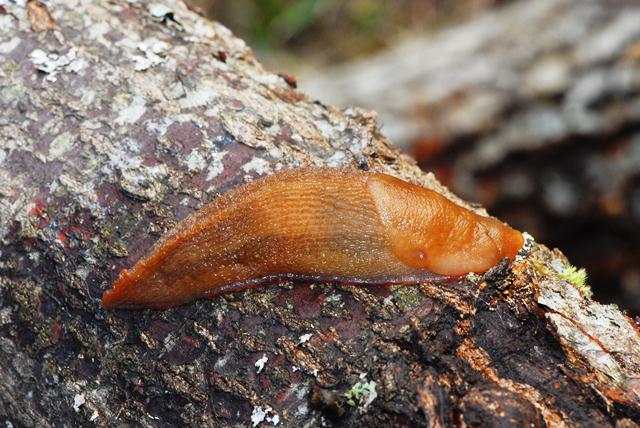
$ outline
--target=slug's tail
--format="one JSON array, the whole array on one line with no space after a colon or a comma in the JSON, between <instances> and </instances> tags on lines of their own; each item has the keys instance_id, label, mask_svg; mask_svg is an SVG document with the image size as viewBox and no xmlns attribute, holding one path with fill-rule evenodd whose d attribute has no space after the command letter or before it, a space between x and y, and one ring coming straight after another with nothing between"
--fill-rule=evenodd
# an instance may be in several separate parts
<instances>
[{"instance_id":1,"label":"slug's tail","mask_svg":"<svg viewBox=\"0 0 640 428\"><path fill-rule=\"evenodd\" d=\"M133 273L131 270L122 270L118 279L114 282L111 289L104 291L101 302L101 307L107 309L122 307L126 307L127 295L128 294L127 290L134 286L135 281Z\"/></svg>"},{"instance_id":2,"label":"slug's tail","mask_svg":"<svg viewBox=\"0 0 640 428\"><path fill-rule=\"evenodd\" d=\"M158 281L151 275L149 275L149 268L146 262L140 262L132 269L126 269L121 272L118 278L113 284L111 289L103 292L101 303L101 307L107 309L138 309L142 308L165 309L180 305L193 299L189 293L179 293L177 294L163 283Z\"/></svg>"},{"instance_id":3,"label":"slug's tail","mask_svg":"<svg viewBox=\"0 0 640 428\"><path fill-rule=\"evenodd\" d=\"M153 307L157 302L157 306L162 306L162 298L158 295L161 287L153 286L153 282L148 273L147 261L141 261L131 269L122 270L118 278L113 284L111 289L104 292L102 298L101 305L103 309Z\"/></svg>"}]
</instances>

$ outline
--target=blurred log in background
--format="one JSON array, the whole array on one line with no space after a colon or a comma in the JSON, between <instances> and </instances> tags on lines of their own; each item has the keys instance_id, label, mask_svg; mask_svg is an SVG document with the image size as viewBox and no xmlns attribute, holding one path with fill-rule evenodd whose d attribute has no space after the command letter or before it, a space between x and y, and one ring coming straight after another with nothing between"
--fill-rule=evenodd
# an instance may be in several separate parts
<instances>
[{"instance_id":1,"label":"blurred log in background","mask_svg":"<svg viewBox=\"0 0 640 428\"><path fill-rule=\"evenodd\" d=\"M390 140L415 156L425 170L431 171L455 192L486 207L493 214L534 235L540 241L563 249L573 263L587 268L597 299L617 303L635 313L640 312L640 106L640 5L624 1L543 0L512 2L458 0L452 2L407 0L393 5L359 1L254 2L246 0L238 3L215 1L201 6L250 41L273 67L295 67L297 54L301 88L328 103L369 107L380 114L383 130ZM367 53L367 59L352 59Z\"/></svg>"}]
</instances>

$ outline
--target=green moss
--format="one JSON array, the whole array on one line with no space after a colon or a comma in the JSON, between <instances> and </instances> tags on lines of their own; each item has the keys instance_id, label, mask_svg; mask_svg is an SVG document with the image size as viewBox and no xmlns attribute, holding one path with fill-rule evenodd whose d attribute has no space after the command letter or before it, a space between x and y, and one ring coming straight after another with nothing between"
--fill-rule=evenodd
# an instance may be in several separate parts
<instances>
[{"instance_id":1,"label":"green moss","mask_svg":"<svg viewBox=\"0 0 640 428\"><path fill-rule=\"evenodd\" d=\"M399 308L404 312L412 309L420 305L421 301L421 294L419 288L416 286L406 286L395 286L391 288L393 292L395 301Z\"/></svg>"},{"instance_id":2,"label":"green moss","mask_svg":"<svg viewBox=\"0 0 640 428\"><path fill-rule=\"evenodd\" d=\"M361 381L357 382L350 390L345 393L348 405L355 407L356 405L360 407L360 411L362 412L377 398L376 383L375 381L367 381L365 373L360 376Z\"/></svg>"},{"instance_id":3,"label":"green moss","mask_svg":"<svg viewBox=\"0 0 640 428\"><path fill-rule=\"evenodd\" d=\"M272 298L274 297L274 293L272 289L266 288L261 295L260 298L261 299L263 303L267 304L271 302Z\"/></svg>"},{"instance_id":4,"label":"green moss","mask_svg":"<svg viewBox=\"0 0 640 428\"><path fill-rule=\"evenodd\" d=\"M586 282L587 280L587 274L584 268L579 269L573 266L569 266L562 271L558 273L559 277L573 284L584 294L588 297L592 297L592 292L590 288Z\"/></svg>"}]
</instances>

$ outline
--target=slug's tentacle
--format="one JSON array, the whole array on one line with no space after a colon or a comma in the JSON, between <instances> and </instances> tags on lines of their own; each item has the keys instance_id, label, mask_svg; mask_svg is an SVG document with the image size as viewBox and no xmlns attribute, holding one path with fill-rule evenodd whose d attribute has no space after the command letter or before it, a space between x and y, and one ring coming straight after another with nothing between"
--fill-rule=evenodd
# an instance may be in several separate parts
<instances>
[{"instance_id":1,"label":"slug's tentacle","mask_svg":"<svg viewBox=\"0 0 640 428\"><path fill-rule=\"evenodd\" d=\"M512 261L523 243L522 235L495 219L480 216L453 203L438 193L382 174L325 168L304 168L279 173L243 186L221 197L181 222L173 231L162 237L152 250L131 269L123 271L111 290L104 292L102 303L103 307L171 307L202 297L208 297L282 279L294 279L364 284L409 283L488 270L506 256Z\"/></svg>"}]
</instances>

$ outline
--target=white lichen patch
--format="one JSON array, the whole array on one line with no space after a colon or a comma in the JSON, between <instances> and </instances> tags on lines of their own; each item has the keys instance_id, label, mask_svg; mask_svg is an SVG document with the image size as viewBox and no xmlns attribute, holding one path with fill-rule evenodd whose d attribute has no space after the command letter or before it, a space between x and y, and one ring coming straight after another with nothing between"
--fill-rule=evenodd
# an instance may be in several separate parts
<instances>
[{"instance_id":1,"label":"white lichen patch","mask_svg":"<svg viewBox=\"0 0 640 428\"><path fill-rule=\"evenodd\" d=\"M207 105L213 101L219 94L218 90L212 82L208 82L204 81L194 90L185 88L186 95L179 100L179 104L182 109L188 109Z\"/></svg>"},{"instance_id":2,"label":"white lichen patch","mask_svg":"<svg viewBox=\"0 0 640 428\"><path fill-rule=\"evenodd\" d=\"M8 54L15 50L20 43L21 39L17 37L12 37L9 41L2 43L0 43L0 54Z\"/></svg>"},{"instance_id":3,"label":"white lichen patch","mask_svg":"<svg viewBox=\"0 0 640 428\"><path fill-rule=\"evenodd\" d=\"M296 396L298 400L302 400L306 397L308 396L309 391L311 388L311 386L302 384L294 384L293 386L292 384L292 389L295 393Z\"/></svg>"},{"instance_id":4,"label":"white lichen patch","mask_svg":"<svg viewBox=\"0 0 640 428\"><path fill-rule=\"evenodd\" d=\"M151 52L154 54L162 54L169 50L171 46L167 43L163 41L157 39L157 38L152 37L144 40L138 45L138 49L143 52Z\"/></svg>"},{"instance_id":5,"label":"white lichen patch","mask_svg":"<svg viewBox=\"0 0 640 428\"><path fill-rule=\"evenodd\" d=\"M75 412L79 412L81 406L82 407L85 403L85 397L81 394L77 394L74 396L73 403L73 409Z\"/></svg>"},{"instance_id":6,"label":"white lichen patch","mask_svg":"<svg viewBox=\"0 0 640 428\"><path fill-rule=\"evenodd\" d=\"M561 338L563 345L570 346L592 364L592 366L602 374L614 380L621 388L626 378L621 367L611 354L605 351L599 344L577 329L574 324L561 316L553 313L549 313L545 315L552 322Z\"/></svg>"},{"instance_id":7,"label":"white lichen patch","mask_svg":"<svg viewBox=\"0 0 640 428\"><path fill-rule=\"evenodd\" d=\"M141 42L137 47L138 50L144 54L144 56L136 55L131 55L135 63L135 71L144 71L150 68L158 65L164 62L165 58L162 56L170 47L170 45L155 38L148 38Z\"/></svg>"},{"instance_id":8,"label":"white lichen patch","mask_svg":"<svg viewBox=\"0 0 640 428\"><path fill-rule=\"evenodd\" d=\"M338 294L334 293L326 297L324 301L324 304L329 304L335 307L342 308L346 304L342 301L342 297ZM393 300L393 296L389 296L389 299Z\"/></svg>"},{"instance_id":9,"label":"white lichen patch","mask_svg":"<svg viewBox=\"0 0 640 428\"><path fill-rule=\"evenodd\" d=\"M85 59L81 57L77 57L77 58L73 60L65 67L65 71L74 73L78 74L82 74L81 71L87 67L88 63Z\"/></svg>"},{"instance_id":10,"label":"white lichen patch","mask_svg":"<svg viewBox=\"0 0 640 428\"><path fill-rule=\"evenodd\" d=\"M304 334L299 337L299 344L303 344L309 341L312 336L312 333L306 333L308 334Z\"/></svg>"},{"instance_id":11,"label":"white lichen patch","mask_svg":"<svg viewBox=\"0 0 640 428\"><path fill-rule=\"evenodd\" d=\"M255 362L256 372L259 373L263 370L268 360L268 358L264 353L263 356Z\"/></svg>"},{"instance_id":12,"label":"white lichen patch","mask_svg":"<svg viewBox=\"0 0 640 428\"><path fill-rule=\"evenodd\" d=\"M0 310L0 325L6 325L12 323L12 309L9 307L5 307Z\"/></svg>"},{"instance_id":13,"label":"white lichen patch","mask_svg":"<svg viewBox=\"0 0 640 428\"><path fill-rule=\"evenodd\" d=\"M517 262L526 258L535 244L535 238L527 232L521 232L524 240L523 246L518 253L515 260Z\"/></svg>"},{"instance_id":14,"label":"white lichen patch","mask_svg":"<svg viewBox=\"0 0 640 428\"><path fill-rule=\"evenodd\" d=\"M83 266L77 268L74 273L77 277L84 281L86 280L91 270L92 269L87 266Z\"/></svg>"},{"instance_id":15,"label":"white lichen patch","mask_svg":"<svg viewBox=\"0 0 640 428\"><path fill-rule=\"evenodd\" d=\"M212 27L209 23L202 20L197 20L194 24L191 29L191 34L198 37L205 39L211 39L215 37L216 33Z\"/></svg>"},{"instance_id":16,"label":"white lichen patch","mask_svg":"<svg viewBox=\"0 0 640 428\"><path fill-rule=\"evenodd\" d=\"M342 166L345 160L346 156L346 154L342 151L337 151L327 159L327 165L333 167L337 167Z\"/></svg>"},{"instance_id":17,"label":"white lichen patch","mask_svg":"<svg viewBox=\"0 0 640 428\"><path fill-rule=\"evenodd\" d=\"M278 425L280 421L279 415L274 412L272 408L269 407L263 408L260 406L255 406L252 412L251 418L252 426L257 426L261 423L265 421L269 423L274 426Z\"/></svg>"},{"instance_id":18,"label":"white lichen patch","mask_svg":"<svg viewBox=\"0 0 640 428\"><path fill-rule=\"evenodd\" d=\"M132 55L131 58L134 62L134 69L137 71L145 71L150 68L157 65L161 64L164 60L159 56L152 53L148 53L144 56L136 55Z\"/></svg>"},{"instance_id":19,"label":"white lichen patch","mask_svg":"<svg viewBox=\"0 0 640 428\"><path fill-rule=\"evenodd\" d=\"M160 19L162 19L169 15L173 13L172 9L171 9L167 6L163 4L158 3L154 3L149 5L149 11L153 17Z\"/></svg>"},{"instance_id":20,"label":"white lichen patch","mask_svg":"<svg viewBox=\"0 0 640 428\"><path fill-rule=\"evenodd\" d=\"M0 198L0 218L9 218L19 223L24 237L37 237L37 231L31 225L31 221L29 213L35 206L32 201L36 198L34 190L23 189L17 192L17 197L14 202L7 198ZM7 234L10 228L11 222L0 222L0 239L3 239ZM18 190L15 185L9 184L10 188L5 191L2 181L0 181L0 192L3 194L14 194L14 189ZM0 180L4 175L0 173Z\"/></svg>"},{"instance_id":21,"label":"white lichen patch","mask_svg":"<svg viewBox=\"0 0 640 428\"><path fill-rule=\"evenodd\" d=\"M129 105L119 111L118 116L115 120L115 123L121 125L132 124L136 122L142 117L146 110L146 103L144 98L140 96L134 96Z\"/></svg>"},{"instance_id":22,"label":"white lichen patch","mask_svg":"<svg viewBox=\"0 0 640 428\"><path fill-rule=\"evenodd\" d=\"M166 168L163 164L153 167L138 167L128 166L121 169L121 175L120 186L126 193L144 200L158 200L163 191L162 183L157 179L166 176Z\"/></svg>"},{"instance_id":23,"label":"white lichen patch","mask_svg":"<svg viewBox=\"0 0 640 428\"><path fill-rule=\"evenodd\" d=\"M15 17L10 14L0 15L0 34L5 35L11 35L15 34L15 29L20 27L21 22L16 22ZM18 0L14 3L19 4L20 2L24 2L24 0ZM5 8L8 2L5 0L4 4ZM22 24L23 28L26 30L24 24Z\"/></svg>"},{"instance_id":24,"label":"white lichen patch","mask_svg":"<svg viewBox=\"0 0 640 428\"><path fill-rule=\"evenodd\" d=\"M111 28L106 22L96 22L88 27L88 35L90 39L99 39L109 32Z\"/></svg>"},{"instance_id":25,"label":"white lichen patch","mask_svg":"<svg viewBox=\"0 0 640 428\"><path fill-rule=\"evenodd\" d=\"M31 52L29 56L32 62L36 67L39 70L47 74L46 80L54 83L57 79L57 74L63 70L70 72L78 72L85 65L85 61L77 58L77 53L75 48L71 48L65 55L59 55L55 53L48 53L40 49L36 49Z\"/></svg>"},{"instance_id":26,"label":"white lichen patch","mask_svg":"<svg viewBox=\"0 0 640 428\"><path fill-rule=\"evenodd\" d=\"M254 172L260 175L264 175L272 172L269 162L261 158L253 157L250 161L242 165L241 169L246 173Z\"/></svg>"},{"instance_id":27,"label":"white lichen patch","mask_svg":"<svg viewBox=\"0 0 640 428\"><path fill-rule=\"evenodd\" d=\"M224 171L224 167L223 158L228 152L225 151L221 152L217 152L211 153L211 160L209 166L207 170L207 176L206 180L209 181L220 175Z\"/></svg>"},{"instance_id":28,"label":"white lichen patch","mask_svg":"<svg viewBox=\"0 0 640 428\"><path fill-rule=\"evenodd\" d=\"M276 74L271 73L259 72L255 69L249 69L248 72L251 77L256 81L265 85L268 87L279 86L285 86L286 84L281 77Z\"/></svg>"},{"instance_id":29,"label":"white lichen patch","mask_svg":"<svg viewBox=\"0 0 640 428\"><path fill-rule=\"evenodd\" d=\"M215 106L215 105L211 107L204 111L204 115L207 117L218 117L220 114L220 110L219 106Z\"/></svg>"},{"instance_id":30,"label":"white lichen patch","mask_svg":"<svg viewBox=\"0 0 640 428\"><path fill-rule=\"evenodd\" d=\"M631 369L640 358L640 339L631 321L612 305L602 305L592 301L587 304L577 289L567 282L556 278L550 278L540 283L538 303L551 310L546 316L550 320L562 342L564 347L569 347L575 353L582 356L600 375L613 379L618 386L623 387L625 380L638 375Z\"/></svg>"},{"instance_id":31,"label":"white lichen patch","mask_svg":"<svg viewBox=\"0 0 640 428\"><path fill-rule=\"evenodd\" d=\"M215 364L214 365L214 369L218 369L222 368L226 365L229 360L229 355L225 355L225 356L217 360Z\"/></svg>"},{"instance_id":32,"label":"white lichen patch","mask_svg":"<svg viewBox=\"0 0 640 428\"><path fill-rule=\"evenodd\" d=\"M308 407L306 403L304 403L297 407L295 414L297 416L303 416L307 415L308 411Z\"/></svg>"},{"instance_id":33,"label":"white lichen patch","mask_svg":"<svg viewBox=\"0 0 640 428\"><path fill-rule=\"evenodd\" d=\"M193 150L186 158L186 163L187 167L190 172L195 172L200 171L206 167L206 162L204 158L197 150Z\"/></svg>"},{"instance_id":34,"label":"white lichen patch","mask_svg":"<svg viewBox=\"0 0 640 428\"><path fill-rule=\"evenodd\" d=\"M24 86L18 83L15 83L4 87L0 87L0 102L7 106L15 105L16 100L21 100L28 96L29 90ZM7 115L0 115L0 124L7 127L10 133L6 135L12 135L13 138L4 140L2 145L6 148L16 147L20 147L22 148L31 146L31 141L20 137L18 132L13 132L19 129L15 126L12 131L8 122Z\"/></svg>"},{"instance_id":35,"label":"white lichen patch","mask_svg":"<svg viewBox=\"0 0 640 428\"><path fill-rule=\"evenodd\" d=\"M171 100L176 100L181 98L185 96L186 94L183 84L179 80L171 84L164 92L166 97Z\"/></svg>"},{"instance_id":36,"label":"white lichen patch","mask_svg":"<svg viewBox=\"0 0 640 428\"><path fill-rule=\"evenodd\" d=\"M275 159L280 159L283 157L283 153L281 149L277 147L272 147L268 149L269 156Z\"/></svg>"},{"instance_id":37,"label":"white lichen patch","mask_svg":"<svg viewBox=\"0 0 640 428\"><path fill-rule=\"evenodd\" d=\"M98 203L98 198L94 187L94 183L90 181L85 181L68 174L61 174L57 180L61 186L58 187L58 191L63 189L74 195L74 199L78 201L80 205L88 209L95 215L100 215L104 213L105 208Z\"/></svg>"},{"instance_id":38,"label":"white lichen patch","mask_svg":"<svg viewBox=\"0 0 640 428\"><path fill-rule=\"evenodd\" d=\"M31 252L33 253L29 253L28 256L29 260L33 262L33 266L36 267L39 265L40 259L40 254L36 252Z\"/></svg>"},{"instance_id":39,"label":"white lichen patch","mask_svg":"<svg viewBox=\"0 0 640 428\"><path fill-rule=\"evenodd\" d=\"M465 279L475 284L479 284L482 282L483 276L472 272L469 272L465 277Z\"/></svg>"},{"instance_id":40,"label":"white lichen patch","mask_svg":"<svg viewBox=\"0 0 640 428\"><path fill-rule=\"evenodd\" d=\"M69 132L64 132L56 137L49 145L49 159L54 160L70 150L71 150L75 141L75 137Z\"/></svg>"},{"instance_id":41,"label":"white lichen patch","mask_svg":"<svg viewBox=\"0 0 640 428\"><path fill-rule=\"evenodd\" d=\"M166 133L168 129L175 121L169 118L162 118L159 122L151 121L146 122L146 129L149 133L153 133L159 138L163 137Z\"/></svg>"},{"instance_id":42,"label":"white lichen patch","mask_svg":"<svg viewBox=\"0 0 640 428\"><path fill-rule=\"evenodd\" d=\"M256 426L263 422L266 416L266 412L265 411L262 407L258 406L255 406L252 412L251 418L252 426Z\"/></svg>"}]
</instances>

